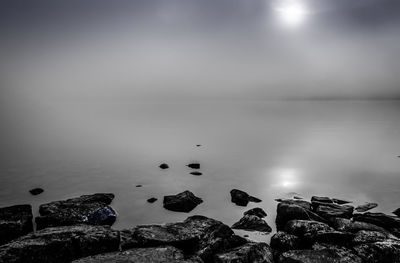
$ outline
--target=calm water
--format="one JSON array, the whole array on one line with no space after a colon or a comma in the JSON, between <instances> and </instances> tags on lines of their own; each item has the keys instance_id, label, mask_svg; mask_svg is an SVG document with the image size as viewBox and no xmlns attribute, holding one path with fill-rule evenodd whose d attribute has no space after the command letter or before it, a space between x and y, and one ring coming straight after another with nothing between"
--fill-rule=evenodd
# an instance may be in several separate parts
<instances>
[{"instance_id":1,"label":"calm water","mask_svg":"<svg viewBox=\"0 0 400 263\"><path fill-rule=\"evenodd\" d=\"M374 211L389 212L400 206L400 131L400 103L394 101L380 102L354 101L328 101L322 102L289 101L285 102L198 102L176 103L74 103L70 102L30 105L16 111L17 115L8 114L3 131L0 188L0 206L24 203L32 204L36 213L41 203L97 192L112 192L117 195L112 205L120 214L114 227L122 228L139 224L171 222L185 219L188 215L199 214L209 216L231 224L238 220L244 211L258 205L267 211L269 224L274 227L276 205L275 198L298 195L308 199L313 195L323 195L354 200L356 205L369 200L380 204ZM175 193L190 189L205 201L189 214L166 211L162 206L162 196ZM230 203L229 191L233 188L238 188L264 200L259 204L250 203L245 209ZM203 176L193 176L185 165L193 160L201 163ZM40 196L31 196L27 190L39 186L46 190ZM160 170L157 165L166 161L171 167L167 170ZM145 199L155 196L160 200L150 205ZM137 189L136 184L144 185Z\"/></svg>"}]
</instances>

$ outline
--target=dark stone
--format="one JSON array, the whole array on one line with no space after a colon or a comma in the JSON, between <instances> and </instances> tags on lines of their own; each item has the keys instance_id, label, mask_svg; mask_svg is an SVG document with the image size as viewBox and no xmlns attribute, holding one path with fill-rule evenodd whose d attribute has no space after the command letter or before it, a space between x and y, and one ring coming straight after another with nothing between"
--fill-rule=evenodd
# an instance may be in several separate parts
<instances>
[{"instance_id":1,"label":"dark stone","mask_svg":"<svg viewBox=\"0 0 400 263\"><path fill-rule=\"evenodd\" d=\"M295 235L302 238L305 237L310 240L311 239L320 232L324 232L333 231L331 227L324 223L315 221L301 220L290 220L285 226L285 231L290 234Z\"/></svg>"},{"instance_id":2,"label":"dark stone","mask_svg":"<svg viewBox=\"0 0 400 263\"><path fill-rule=\"evenodd\" d=\"M89 222L85 222L89 215L103 208L107 208L113 210L108 206L112 201L115 195L111 194L97 193L99 194L88 195L84 195L80 197L65 200L61 201L57 201L41 205L40 204L39 210L40 216L36 217L35 220L37 225L37 229L41 229L54 226L65 226L86 223L91 223ZM111 217L109 220L104 217L103 220L97 221L107 224L112 224L115 220L115 216L110 213ZM98 211L97 215L106 215L106 214Z\"/></svg>"},{"instance_id":3,"label":"dark stone","mask_svg":"<svg viewBox=\"0 0 400 263\"><path fill-rule=\"evenodd\" d=\"M108 263L112 262L135 263L176 263L200 263L204 262L199 258L195 257L187 259L186 258L182 251L174 247L168 246L164 246L162 247L138 248L123 251L119 252L115 252L97 255L88 257L73 261L73 263Z\"/></svg>"},{"instance_id":4,"label":"dark stone","mask_svg":"<svg viewBox=\"0 0 400 263\"><path fill-rule=\"evenodd\" d=\"M304 197L297 196L293 196L293 199L298 200L302 200L303 198Z\"/></svg>"},{"instance_id":5,"label":"dark stone","mask_svg":"<svg viewBox=\"0 0 400 263\"><path fill-rule=\"evenodd\" d=\"M222 253L218 254L214 257L214 262L217 263L273 263L273 257L271 249L266 243L248 243L241 246Z\"/></svg>"},{"instance_id":6,"label":"dark stone","mask_svg":"<svg viewBox=\"0 0 400 263\"><path fill-rule=\"evenodd\" d=\"M144 185L139 184L137 185L135 186L137 187L142 187Z\"/></svg>"},{"instance_id":7,"label":"dark stone","mask_svg":"<svg viewBox=\"0 0 400 263\"><path fill-rule=\"evenodd\" d=\"M202 145L198 144L195 146L199 147Z\"/></svg>"},{"instance_id":8,"label":"dark stone","mask_svg":"<svg viewBox=\"0 0 400 263\"><path fill-rule=\"evenodd\" d=\"M376 203L365 203L367 204L357 206L355 209L357 212L365 212L370 210L378 206L378 204Z\"/></svg>"},{"instance_id":9,"label":"dark stone","mask_svg":"<svg viewBox=\"0 0 400 263\"><path fill-rule=\"evenodd\" d=\"M329 219L333 217L351 218L353 214L354 207L349 205L341 205L330 203L322 203L314 202L312 203L315 213L316 213L320 216L326 219Z\"/></svg>"},{"instance_id":10,"label":"dark stone","mask_svg":"<svg viewBox=\"0 0 400 263\"><path fill-rule=\"evenodd\" d=\"M32 220L33 218L31 205L25 204L27 205L18 205L0 208L0 245L5 243L11 240L26 234L33 231L33 225Z\"/></svg>"},{"instance_id":11,"label":"dark stone","mask_svg":"<svg viewBox=\"0 0 400 263\"><path fill-rule=\"evenodd\" d=\"M267 213L261 208L257 208L259 207L255 208L249 210L245 212L244 211L244 215L254 215L260 218L263 218L267 216Z\"/></svg>"},{"instance_id":12,"label":"dark stone","mask_svg":"<svg viewBox=\"0 0 400 263\"><path fill-rule=\"evenodd\" d=\"M271 227L267 224L268 223L259 217L254 215L244 215L246 216L242 217L239 221L232 225L232 229L239 229L251 231L257 231L270 233L272 231Z\"/></svg>"},{"instance_id":13,"label":"dark stone","mask_svg":"<svg viewBox=\"0 0 400 263\"><path fill-rule=\"evenodd\" d=\"M158 199L154 197L147 199L147 202L152 203L156 202Z\"/></svg>"},{"instance_id":14,"label":"dark stone","mask_svg":"<svg viewBox=\"0 0 400 263\"><path fill-rule=\"evenodd\" d=\"M383 213L377 213L365 212L367 213L359 214L354 214L353 220L357 221L364 222L380 226L388 230L396 229L400 228L400 218L393 216L387 215Z\"/></svg>"},{"instance_id":15,"label":"dark stone","mask_svg":"<svg viewBox=\"0 0 400 263\"><path fill-rule=\"evenodd\" d=\"M159 168L164 169L168 169L169 167L169 165L165 163L161 163L163 164L159 165Z\"/></svg>"},{"instance_id":16,"label":"dark stone","mask_svg":"<svg viewBox=\"0 0 400 263\"><path fill-rule=\"evenodd\" d=\"M201 204L203 201L202 199L195 196L192 192L188 191L183 192L176 195L164 196L163 204L164 208L172 211L179 212L189 212L194 209L197 205Z\"/></svg>"},{"instance_id":17,"label":"dark stone","mask_svg":"<svg viewBox=\"0 0 400 263\"><path fill-rule=\"evenodd\" d=\"M200 172L191 172L190 174L197 176L199 176L203 174Z\"/></svg>"},{"instance_id":18,"label":"dark stone","mask_svg":"<svg viewBox=\"0 0 400 263\"><path fill-rule=\"evenodd\" d=\"M83 221L91 225L111 225L116 221L116 217L117 217L116 213L111 207L107 206L105 207L104 207L89 213L87 217L85 217Z\"/></svg>"},{"instance_id":19,"label":"dark stone","mask_svg":"<svg viewBox=\"0 0 400 263\"><path fill-rule=\"evenodd\" d=\"M394 214L399 217L400 217L400 208L398 208L392 212Z\"/></svg>"},{"instance_id":20,"label":"dark stone","mask_svg":"<svg viewBox=\"0 0 400 263\"><path fill-rule=\"evenodd\" d=\"M333 203L333 200L331 198L327 197L323 197L313 196L311 199L312 204L313 202L326 203Z\"/></svg>"},{"instance_id":21,"label":"dark stone","mask_svg":"<svg viewBox=\"0 0 400 263\"><path fill-rule=\"evenodd\" d=\"M354 249L358 255L363 259L365 263L395 263L400 262L400 242L395 240L388 240L386 241L381 241L379 242L362 244L354 247Z\"/></svg>"},{"instance_id":22,"label":"dark stone","mask_svg":"<svg viewBox=\"0 0 400 263\"><path fill-rule=\"evenodd\" d=\"M80 226L72 226L48 228L26 235L0 247L0 262L14 263L21 262L37 263L68 262L75 259L91 255L113 251L117 251L119 247L119 232L108 227L100 226L78 225Z\"/></svg>"},{"instance_id":23,"label":"dark stone","mask_svg":"<svg viewBox=\"0 0 400 263\"><path fill-rule=\"evenodd\" d=\"M339 199L334 198L332 199L334 203L341 205L351 203L351 201L350 201Z\"/></svg>"},{"instance_id":24,"label":"dark stone","mask_svg":"<svg viewBox=\"0 0 400 263\"><path fill-rule=\"evenodd\" d=\"M353 233L347 232L343 232L332 230L320 230L322 231L317 231L317 233L306 236L308 239L310 243L320 243L329 244L347 247L351 246L352 242L353 239L355 235Z\"/></svg>"},{"instance_id":25,"label":"dark stone","mask_svg":"<svg viewBox=\"0 0 400 263\"><path fill-rule=\"evenodd\" d=\"M251 196L245 192L237 189L234 189L230 191L231 197L231 202L232 202L239 206L248 206L246 205L250 202L257 202L255 203L261 202L261 200L255 197Z\"/></svg>"},{"instance_id":26,"label":"dark stone","mask_svg":"<svg viewBox=\"0 0 400 263\"><path fill-rule=\"evenodd\" d=\"M364 230L360 230L360 231L356 233L354 239L351 241L356 245L366 243L372 243L382 241L389 239L399 240L394 236L387 232L371 231Z\"/></svg>"},{"instance_id":27,"label":"dark stone","mask_svg":"<svg viewBox=\"0 0 400 263\"><path fill-rule=\"evenodd\" d=\"M376 231L384 232L387 231L383 228L370 223L355 221L349 220L351 219L339 218L332 218L329 223L334 228L339 231L346 232L350 232L355 233L361 230Z\"/></svg>"},{"instance_id":28,"label":"dark stone","mask_svg":"<svg viewBox=\"0 0 400 263\"><path fill-rule=\"evenodd\" d=\"M272 236L270 245L272 249L277 250L281 252L284 252L290 250L294 250L302 248L303 246L302 242L299 237L287 233L282 231L278 231L277 233Z\"/></svg>"},{"instance_id":29,"label":"dark stone","mask_svg":"<svg viewBox=\"0 0 400 263\"><path fill-rule=\"evenodd\" d=\"M28 191L33 195L38 195L42 193L43 192L45 191L41 188L35 188Z\"/></svg>"},{"instance_id":30,"label":"dark stone","mask_svg":"<svg viewBox=\"0 0 400 263\"><path fill-rule=\"evenodd\" d=\"M193 169L200 169L200 164L198 163L191 163L187 165L189 167Z\"/></svg>"},{"instance_id":31,"label":"dark stone","mask_svg":"<svg viewBox=\"0 0 400 263\"><path fill-rule=\"evenodd\" d=\"M342 257L341 261L338 262L351 262L355 263L358 262L362 263L362 259L356 255L354 251L351 249L335 245L330 244L316 243L312 246L312 250L319 251L321 250L325 251L327 250L332 252Z\"/></svg>"},{"instance_id":32,"label":"dark stone","mask_svg":"<svg viewBox=\"0 0 400 263\"><path fill-rule=\"evenodd\" d=\"M282 253L278 260L278 263L325 263L323 262L330 263L362 263L362 259L355 255L350 252L346 253L337 250L331 249L323 249L321 250L293 250Z\"/></svg>"}]
</instances>

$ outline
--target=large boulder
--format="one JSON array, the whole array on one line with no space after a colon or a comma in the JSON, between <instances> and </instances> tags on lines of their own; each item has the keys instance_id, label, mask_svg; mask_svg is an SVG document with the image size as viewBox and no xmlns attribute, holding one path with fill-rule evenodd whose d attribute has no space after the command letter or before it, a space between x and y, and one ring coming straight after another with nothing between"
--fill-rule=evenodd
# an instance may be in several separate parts
<instances>
[{"instance_id":1,"label":"large boulder","mask_svg":"<svg viewBox=\"0 0 400 263\"><path fill-rule=\"evenodd\" d=\"M230 192L232 202L239 206L248 206L246 205L250 202L254 202L258 203L262 201L261 200L255 197L251 196L247 193L243 191L236 189L232 189Z\"/></svg>"},{"instance_id":2,"label":"large boulder","mask_svg":"<svg viewBox=\"0 0 400 263\"><path fill-rule=\"evenodd\" d=\"M232 229L239 229L251 231L257 231L270 233L272 230L268 223L261 218L257 216L253 215L246 215L239 220L239 221L232 225Z\"/></svg>"},{"instance_id":3,"label":"large boulder","mask_svg":"<svg viewBox=\"0 0 400 263\"><path fill-rule=\"evenodd\" d=\"M400 240L391 234L385 231L385 232L376 231L360 230L360 231L356 233L352 241L352 243L356 245L366 243L371 243L388 240L389 239L400 241Z\"/></svg>"},{"instance_id":4,"label":"large boulder","mask_svg":"<svg viewBox=\"0 0 400 263\"><path fill-rule=\"evenodd\" d=\"M218 254L214 257L214 262L217 263L273 263L273 257L272 252L269 246L265 243L255 243L251 242L253 243L248 243L241 246L222 253Z\"/></svg>"},{"instance_id":5,"label":"large boulder","mask_svg":"<svg viewBox=\"0 0 400 263\"><path fill-rule=\"evenodd\" d=\"M69 226L48 228L23 236L0 247L0 262L14 263L21 262L39 263L68 262L75 259L91 255L113 251L117 251L119 247L119 232L111 229L107 226L100 226L80 225L78 226Z\"/></svg>"},{"instance_id":6,"label":"large boulder","mask_svg":"<svg viewBox=\"0 0 400 263\"><path fill-rule=\"evenodd\" d=\"M332 218L329 223L332 227L339 231L346 232L350 232L354 233L359 231L361 230L376 231L385 232L385 229L376 225L364 222L349 220L351 219L339 218Z\"/></svg>"},{"instance_id":7,"label":"large boulder","mask_svg":"<svg viewBox=\"0 0 400 263\"><path fill-rule=\"evenodd\" d=\"M356 211L359 212L365 212L370 210L378 206L378 204L376 203L365 203L367 204L360 205L355 208Z\"/></svg>"},{"instance_id":8,"label":"large boulder","mask_svg":"<svg viewBox=\"0 0 400 263\"><path fill-rule=\"evenodd\" d=\"M164 208L172 211L179 212L185 212L187 213L191 211L198 205L202 203L204 201L200 198L195 196L192 192L188 191L184 191L184 192L174 195L164 196L163 203Z\"/></svg>"},{"instance_id":9,"label":"large boulder","mask_svg":"<svg viewBox=\"0 0 400 263\"><path fill-rule=\"evenodd\" d=\"M354 214L353 220L357 221L364 222L372 224L383 227L384 228L389 230L396 229L400 228L400 218L396 217L397 216L392 216L381 213L377 213L365 212L367 213L359 214Z\"/></svg>"},{"instance_id":10,"label":"large boulder","mask_svg":"<svg viewBox=\"0 0 400 263\"><path fill-rule=\"evenodd\" d=\"M108 253L87 257L74 261L72 263L108 263L112 262L135 263L141 262L139 263L200 263L204 262L199 258L195 257L187 259L186 258L182 251L174 247L168 246L163 246L161 247L137 248L124 251Z\"/></svg>"},{"instance_id":11,"label":"large boulder","mask_svg":"<svg viewBox=\"0 0 400 263\"><path fill-rule=\"evenodd\" d=\"M297 236L306 241L311 241L318 233L323 232L334 231L331 227L324 223L315 221L303 220L292 220L286 223L285 228L284 228L287 233Z\"/></svg>"},{"instance_id":12,"label":"large boulder","mask_svg":"<svg viewBox=\"0 0 400 263\"><path fill-rule=\"evenodd\" d=\"M362 244L354 247L354 249L360 258L361 256L365 263L395 263L400 262L400 242L398 241L389 239L389 240L382 241L371 243Z\"/></svg>"},{"instance_id":13,"label":"large boulder","mask_svg":"<svg viewBox=\"0 0 400 263\"><path fill-rule=\"evenodd\" d=\"M315 202L313 203L312 203L315 214L316 213L320 216L328 220L329 219L335 217L348 218L348 219L352 217L353 213L354 207L349 205L340 205L331 203L327 203Z\"/></svg>"},{"instance_id":14,"label":"large boulder","mask_svg":"<svg viewBox=\"0 0 400 263\"><path fill-rule=\"evenodd\" d=\"M349 251L343 252L342 250L330 249L323 249L319 250L293 250L282 253L278 260L278 263L329 263L362 263L362 259L353 254L348 252Z\"/></svg>"},{"instance_id":15,"label":"large boulder","mask_svg":"<svg viewBox=\"0 0 400 263\"><path fill-rule=\"evenodd\" d=\"M252 215L256 216L260 218L263 218L267 216L267 213L261 208L258 207L251 209L245 212L244 211L244 215Z\"/></svg>"},{"instance_id":16,"label":"large boulder","mask_svg":"<svg viewBox=\"0 0 400 263\"><path fill-rule=\"evenodd\" d=\"M112 208L108 206L114 198L114 195L110 193L98 193L91 195L84 195L79 197L40 205L39 210L40 216L35 218L36 223L39 230L47 227L75 225L84 223L96 225L111 225L115 222L116 214Z\"/></svg>"},{"instance_id":17,"label":"large boulder","mask_svg":"<svg viewBox=\"0 0 400 263\"><path fill-rule=\"evenodd\" d=\"M33 218L31 205L17 205L13 206L0 208L0 245L18 237L26 234L33 231L33 225L32 220Z\"/></svg>"},{"instance_id":18,"label":"large boulder","mask_svg":"<svg viewBox=\"0 0 400 263\"><path fill-rule=\"evenodd\" d=\"M282 231L279 231L271 237L271 243L270 241L271 248L278 251L283 252L290 250L296 250L302 248L303 246L302 242L300 238L294 235L292 235Z\"/></svg>"}]
</instances>

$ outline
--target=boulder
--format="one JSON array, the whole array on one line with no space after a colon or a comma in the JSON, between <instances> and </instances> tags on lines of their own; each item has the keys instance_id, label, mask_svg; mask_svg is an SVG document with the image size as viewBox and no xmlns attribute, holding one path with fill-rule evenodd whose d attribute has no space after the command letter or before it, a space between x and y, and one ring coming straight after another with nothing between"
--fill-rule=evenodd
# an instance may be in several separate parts
<instances>
[{"instance_id":1,"label":"boulder","mask_svg":"<svg viewBox=\"0 0 400 263\"><path fill-rule=\"evenodd\" d=\"M395 240L385 240L387 241L382 241L371 243L362 244L354 247L354 249L359 257L363 259L365 263L395 263L400 262L400 242Z\"/></svg>"},{"instance_id":2,"label":"boulder","mask_svg":"<svg viewBox=\"0 0 400 263\"><path fill-rule=\"evenodd\" d=\"M107 263L111 262L138 263L138 262L143 263L200 263L204 262L199 258L195 257L187 259L186 258L182 251L174 247L168 246L163 246L161 247L137 248L124 251L108 253L82 258L78 260L73 261L73 263Z\"/></svg>"},{"instance_id":3,"label":"boulder","mask_svg":"<svg viewBox=\"0 0 400 263\"><path fill-rule=\"evenodd\" d=\"M169 165L165 163L161 163L163 164L159 165L159 168L164 169L168 169L169 167Z\"/></svg>"},{"instance_id":4,"label":"boulder","mask_svg":"<svg viewBox=\"0 0 400 263\"><path fill-rule=\"evenodd\" d=\"M367 204L360 205L355 208L356 211L359 212L365 212L370 210L378 206L378 204L376 203L365 203Z\"/></svg>"},{"instance_id":5,"label":"boulder","mask_svg":"<svg viewBox=\"0 0 400 263\"><path fill-rule=\"evenodd\" d=\"M387 215L383 213L377 213L365 212L367 213L359 214L354 214L353 220L361 222L364 222L380 226L388 230L396 229L400 228L400 218L393 216Z\"/></svg>"},{"instance_id":6,"label":"boulder","mask_svg":"<svg viewBox=\"0 0 400 263\"><path fill-rule=\"evenodd\" d=\"M354 233L359 231L362 230L377 231L383 232L387 231L383 228L370 223L355 221L349 220L351 219L339 218L332 218L329 223L332 227L339 231L346 232L350 232Z\"/></svg>"},{"instance_id":7,"label":"boulder","mask_svg":"<svg viewBox=\"0 0 400 263\"><path fill-rule=\"evenodd\" d=\"M316 202L312 203L314 210L315 213L322 217L326 219L329 219L335 217L347 218L351 218L353 214L354 207L349 205L339 205L331 203L325 203Z\"/></svg>"},{"instance_id":8,"label":"boulder","mask_svg":"<svg viewBox=\"0 0 400 263\"><path fill-rule=\"evenodd\" d=\"M111 229L107 226L100 226L80 225L78 226L69 226L48 228L23 236L0 247L0 262L14 263L19 262L39 263L66 262L82 257L102 253L113 251L117 251L119 247L119 232Z\"/></svg>"},{"instance_id":9,"label":"boulder","mask_svg":"<svg viewBox=\"0 0 400 263\"><path fill-rule=\"evenodd\" d=\"M26 204L24 205L18 205L0 208L0 245L5 243L20 236L27 234L33 231L33 225L32 220L33 218L31 205Z\"/></svg>"},{"instance_id":10,"label":"boulder","mask_svg":"<svg viewBox=\"0 0 400 263\"><path fill-rule=\"evenodd\" d=\"M260 218L263 218L267 216L267 213L261 208L256 207L256 208L251 209L245 212L244 211L244 215L252 215L256 216Z\"/></svg>"},{"instance_id":11,"label":"boulder","mask_svg":"<svg viewBox=\"0 0 400 263\"><path fill-rule=\"evenodd\" d=\"M277 250L281 252L284 252L290 250L296 250L302 248L303 246L302 242L299 237L287 233L282 231L278 231L277 233L272 236L270 244L272 249Z\"/></svg>"},{"instance_id":12,"label":"boulder","mask_svg":"<svg viewBox=\"0 0 400 263\"><path fill-rule=\"evenodd\" d=\"M112 201L115 195L108 193L98 193L91 195L84 195L80 197L65 200L61 201L57 201L41 205L40 204L39 210L40 216L35 218L36 223L39 230L47 227L75 225L84 223L93 224L103 224L110 225L114 223L116 215L113 209L108 206ZM93 220L89 220L90 216Z\"/></svg>"},{"instance_id":13,"label":"boulder","mask_svg":"<svg viewBox=\"0 0 400 263\"><path fill-rule=\"evenodd\" d=\"M399 239L387 232L373 231L364 230L360 230L360 231L356 233L352 241L352 243L356 245L366 243L372 243L382 241L384 241L388 239L398 240L399 242Z\"/></svg>"},{"instance_id":14,"label":"boulder","mask_svg":"<svg viewBox=\"0 0 400 263\"><path fill-rule=\"evenodd\" d=\"M333 200L332 199L328 197L324 197L312 196L311 201L312 203L316 202L323 203L333 203Z\"/></svg>"},{"instance_id":15,"label":"boulder","mask_svg":"<svg viewBox=\"0 0 400 263\"><path fill-rule=\"evenodd\" d=\"M262 201L261 200L255 197L251 196L247 193L243 191L236 189L234 189L230 191L231 197L231 202L232 202L239 206L248 206L246 205L250 202L254 202L258 203Z\"/></svg>"},{"instance_id":16,"label":"boulder","mask_svg":"<svg viewBox=\"0 0 400 263\"><path fill-rule=\"evenodd\" d=\"M200 169L200 164L198 163L191 163L187 165L189 168L196 169Z\"/></svg>"},{"instance_id":17,"label":"boulder","mask_svg":"<svg viewBox=\"0 0 400 263\"><path fill-rule=\"evenodd\" d=\"M192 192L188 191L184 191L184 192L174 195L164 196L163 204L164 208L172 211L179 212L185 212L187 213L191 211L198 205L202 203L203 201L202 199L195 196Z\"/></svg>"},{"instance_id":18,"label":"boulder","mask_svg":"<svg viewBox=\"0 0 400 263\"><path fill-rule=\"evenodd\" d=\"M273 257L272 252L268 244L264 243L254 243L252 242L216 255L214 258L214 263L251 263L273 263Z\"/></svg>"},{"instance_id":19,"label":"boulder","mask_svg":"<svg viewBox=\"0 0 400 263\"><path fill-rule=\"evenodd\" d=\"M286 232L290 234L295 235L303 239L306 238L307 240L311 240L316 234L322 231L326 232L334 230L331 227L324 223L316 221L302 220L291 220L289 221L288 221L284 228Z\"/></svg>"},{"instance_id":20,"label":"boulder","mask_svg":"<svg viewBox=\"0 0 400 263\"><path fill-rule=\"evenodd\" d=\"M42 193L43 192L45 191L41 188L34 188L28 191L33 195L38 195Z\"/></svg>"},{"instance_id":21,"label":"boulder","mask_svg":"<svg viewBox=\"0 0 400 263\"><path fill-rule=\"evenodd\" d=\"M341 205L351 203L351 201L341 199L333 198L332 201L337 204Z\"/></svg>"},{"instance_id":22,"label":"boulder","mask_svg":"<svg viewBox=\"0 0 400 263\"><path fill-rule=\"evenodd\" d=\"M239 221L232 225L232 229L239 229L251 231L257 231L270 233L272 230L270 226L268 225L266 221L259 217L254 215L246 215L239 220Z\"/></svg>"},{"instance_id":23,"label":"boulder","mask_svg":"<svg viewBox=\"0 0 400 263\"><path fill-rule=\"evenodd\" d=\"M349 252L344 252L340 250L330 249L324 249L320 250L293 250L282 253L278 260L278 263L322 263L326 262L333 263L362 263L361 258Z\"/></svg>"}]
</instances>

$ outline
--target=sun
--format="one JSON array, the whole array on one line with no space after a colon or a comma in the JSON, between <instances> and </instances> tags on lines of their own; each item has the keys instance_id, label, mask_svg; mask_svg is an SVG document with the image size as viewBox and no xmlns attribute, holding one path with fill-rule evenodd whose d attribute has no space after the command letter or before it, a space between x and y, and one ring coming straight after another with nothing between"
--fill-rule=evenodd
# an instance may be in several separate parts
<instances>
[{"instance_id":1,"label":"sun","mask_svg":"<svg viewBox=\"0 0 400 263\"><path fill-rule=\"evenodd\" d=\"M308 12L306 6L300 1L293 0L291 1L286 1L281 4L275 8L276 11L282 23L290 27L296 27L304 23Z\"/></svg>"}]
</instances>

